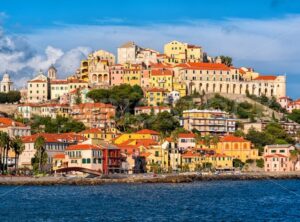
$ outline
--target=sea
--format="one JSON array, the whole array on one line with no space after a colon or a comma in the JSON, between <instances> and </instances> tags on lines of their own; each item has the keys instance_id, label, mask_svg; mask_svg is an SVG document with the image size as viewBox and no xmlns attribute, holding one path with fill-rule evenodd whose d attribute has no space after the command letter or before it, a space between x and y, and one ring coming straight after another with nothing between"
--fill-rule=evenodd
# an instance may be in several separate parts
<instances>
[{"instance_id":1,"label":"sea","mask_svg":"<svg viewBox=\"0 0 300 222\"><path fill-rule=\"evenodd\" d=\"M280 221L300 221L300 180L252 180L250 181L212 181L176 184L117 184L93 186L68 186L64 185L56 186L0 186L0 221L110 221L153 221L157 222L164 221Z\"/></svg>"}]
</instances>

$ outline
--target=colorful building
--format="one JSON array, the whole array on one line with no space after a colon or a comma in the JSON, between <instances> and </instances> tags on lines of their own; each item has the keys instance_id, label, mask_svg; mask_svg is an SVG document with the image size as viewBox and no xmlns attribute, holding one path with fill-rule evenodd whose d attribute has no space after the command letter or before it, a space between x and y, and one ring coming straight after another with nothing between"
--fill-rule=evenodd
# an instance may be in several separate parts
<instances>
[{"instance_id":1,"label":"colorful building","mask_svg":"<svg viewBox=\"0 0 300 222\"><path fill-rule=\"evenodd\" d=\"M216 153L223 154L224 154L233 158L234 159L239 159L243 162L245 162L249 159L254 160L259 159L258 150L259 149L252 148L252 146L251 142L241 137L237 137L232 135L226 135L222 137L221 137L218 143L217 144Z\"/></svg>"},{"instance_id":2,"label":"colorful building","mask_svg":"<svg viewBox=\"0 0 300 222\"><path fill-rule=\"evenodd\" d=\"M158 88L151 88L146 90L146 96L147 102L149 106L158 106L160 105L168 102L168 91L164 89Z\"/></svg>"}]
</instances>

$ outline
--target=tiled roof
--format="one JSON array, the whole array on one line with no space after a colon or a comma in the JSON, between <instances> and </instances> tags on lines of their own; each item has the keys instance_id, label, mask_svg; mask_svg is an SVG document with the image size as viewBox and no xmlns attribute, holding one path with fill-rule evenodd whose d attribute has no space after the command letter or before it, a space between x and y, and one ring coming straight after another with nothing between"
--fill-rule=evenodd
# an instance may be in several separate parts
<instances>
[{"instance_id":1,"label":"tiled roof","mask_svg":"<svg viewBox=\"0 0 300 222\"><path fill-rule=\"evenodd\" d=\"M161 88L150 88L145 91L149 92L167 92L168 90Z\"/></svg>"},{"instance_id":2,"label":"tiled roof","mask_svg":"<svg viewBox=\"0 0 300 222\"><path fill-rule=\"evenodd\" d=\"M278 157L287 158L287 156L280 154L273 154L264 156L265 158L269 158Z\"/></svg>"},{"instance_id":3,"label":"tiled roof","mask_svg":"<svg viewBox=\"0 0 300 222\"><path fill-rule=\"evenodd\" d=\"M265 80L269 81L274 80L278 77L275 76L260 76L252 80Z\"/></svg>"},{"instance_id":4,"label":"tiled roof","mask_svg":"<svg viewBox=\"0 0 300 222\"><path fill-rule=\"evenodd\" d=\"M66 149L67 151L74 150L100 150L100 147L95 145L89 144L79 144L75 145L72 145L67 147Z\"/></svg>"},{"instance_id":5,"label":"tiled roof","mask_svg":"<svg viewBox=\"0 0 300 222\"><path fill-rule=\"evenodd\" d=\"M88 129L81 132L79 133L84 134L97 133L101 133L102 132L101 129L97 128L90 128L92 129Z\"/></svg>"},{"instance_id":6,"label":"tiled roof","mask_svg":"<svg viewBox=\"0 0 300 222\"><path fill-rule=\"evenodd\" d=\"M184 69L201 70L219 70L230 71L228 70L232 69L224 64L214 63L202 63L199 62L195 63L186 63L177 65L176 67L182 67Z\"/></svg>"},{"instance_id":7,"label":"tiled roof","mask_svg":"<svg viewBox=\"0 0 300 222\"><path fill-rule=\"evenodd\" d=\"M166 69L155 69L154 71L153 69L151 75L156 76L172 76L173 74L174 73L170 70Z\"/></svg>"},{"instance_id":8,"label":"tiled roof","mask_svg":"<svg viewBox=\"0 0 300 222\"><path fill-rule=\"evenodd\" d=\"M156 135L160 135L159 132L152 130L147 129L143 129L138 131L137 130L136 134L147 134Z\"/></svg>"},{"instance_id":9,"label":"tiled roof","mask_svg":"<svg viewBox=\"0 0 300 222\"><path fill-rule=\"evenodd\" d=\"M22 141L25 143L34 143L36 139L40 136L44 137L45 141L48 143L60 143L73 142L78 141L76 142L81 142L86 140L85 137L74 133L62 133L58 134L44 133L37 133L39 134L34 134L30 136L24 136L22 137Z\"/></svg>"},{"instance_id":10,"label":"tiled roof","mask_svg":"<svg viewBox=\"0 0 300 222\"><path fill-rule=\"evenodd\" d=\"M182 154L182 158L196 157L200 157L200 154L190 151L186 151L188 152Z\"/></svg>"},{"instance_id":11,"label":"tiled roof","mask_svg":"<svg viewBox=\"0 0 300 222\"><path fill-rule=\"evenodd\" d=\"M9 118L4 117L0 117L0 126L1 128L6 127L12 126L25 127L25 124L21 123L22 122L17 122Z\"/></svg>"},{"instance_id":12,"label":"tiled roof","mask_svg":"<svg viewBox=\"0 0 300 222\"><path fill-rule=\"evenodd\" d=\"M65 154L57 153L59 154L56 154L52 157L55 159L64 159L65 158Z\"/></svg>"},{"instance_id":13,"label":"tiled roof","mask_svg":"<svg viewBox=\"0 0 300 222\"><path fill-rule=\"evenodd\" d=\"M224 137L220 138L220 142L249 142L246 140L242 137L237 137L233 135L225 135Z\"/></svg>"},{"instance_id":14,"label":"tiled roof","mask_svg":"<svg viewBox=\"0 0 300 222\"><path fill-rule=\"evenodd\" d=\"M193 133L179 133L178 136L178 138L195 138L195 134Z\"/></svg>"}]
</instances>

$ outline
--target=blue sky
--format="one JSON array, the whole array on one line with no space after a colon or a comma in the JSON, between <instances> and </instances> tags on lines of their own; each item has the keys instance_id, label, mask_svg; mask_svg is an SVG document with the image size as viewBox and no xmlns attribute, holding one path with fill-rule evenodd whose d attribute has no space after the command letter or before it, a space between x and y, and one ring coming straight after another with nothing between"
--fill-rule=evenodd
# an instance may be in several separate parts
<instances>
[{"instance_id":1,"label":"blue sky","mask_svg":"<svg viewBox=\"0 0 300 222\"><path fill-rule=\"evenodd\" d=\"M300 45L298 41L300 37L300 1L290 0L234 0L194 1L188 0L180 1L176 0L170 1L139 1L131 0L123 1L113 0L109 1L93 0L88 1L72 0L45 0L41 1L33 0L22 1L18 0L0 0L0 65L0 72L9 71L19 87L28 79L35 75L38 69L46 69L52 62L58 67L60 77L64 77L74 72L78 66L80 60L93 50L101 48L115 53L118 46L126 41L132 40L143 47L150 47L162 51L163 44L174 39L201 45L207 53L213 56L223 54L232 56L236 66L250 66L264 74L288 74L288 94L294 98L300 97L299 84L300 80L299 71Z\"/></svg>"}]
</instances>

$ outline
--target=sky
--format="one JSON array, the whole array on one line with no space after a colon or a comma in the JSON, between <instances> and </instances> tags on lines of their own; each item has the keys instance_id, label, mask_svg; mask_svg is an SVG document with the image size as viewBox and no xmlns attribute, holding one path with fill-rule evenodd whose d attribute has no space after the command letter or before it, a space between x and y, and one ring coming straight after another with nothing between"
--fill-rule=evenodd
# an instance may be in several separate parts
<instances>
[{"instance_id":1,"label":"sky","mask_svg":"<svg viewBox=\"0 0 300 222\"><path fill-rule=\"evenodd\" d=\"M5 71L9 72L17 87L25 86L27 80L35 76L40 69L44 71L53 63L57 68L59 77L63 78L74 73L79 66L81 60L94 50L103 49L115 53L118 46L128 41L134 41L142 47L149 47L162 52L164 44L173 40L177 40L202 46L205 52L212 56L227 55L232 57L235 66L253 67L257 71L266 75L287 75L287 92L293 99L300 97L300 77L299 73L300 43L300 1L294 0L216 0L212 1L204 0L174 0L170 1L164 0L139 1L135 0L105 0L71 0L28 0L24 1L16 0L0 0L0 78Z\"/></svg>"}]
</instances>

